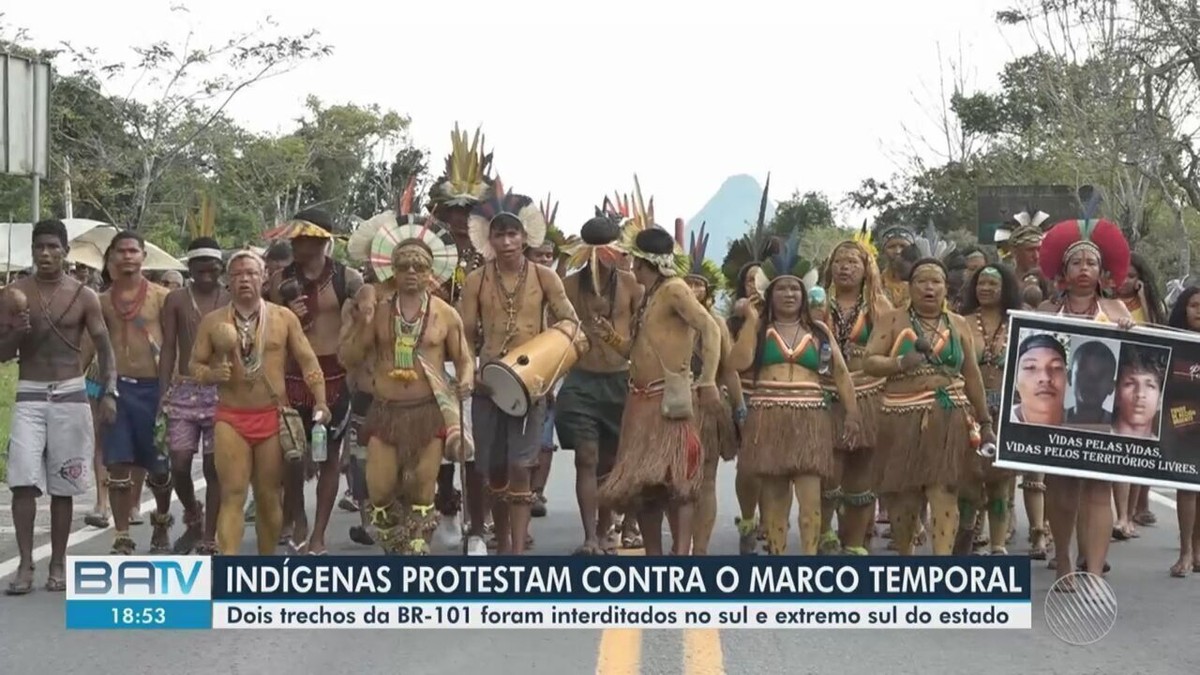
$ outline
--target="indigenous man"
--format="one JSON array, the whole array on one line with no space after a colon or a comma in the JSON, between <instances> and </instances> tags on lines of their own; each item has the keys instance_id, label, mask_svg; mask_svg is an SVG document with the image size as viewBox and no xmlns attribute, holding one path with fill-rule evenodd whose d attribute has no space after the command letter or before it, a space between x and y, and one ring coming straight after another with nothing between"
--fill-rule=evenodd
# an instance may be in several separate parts
<instances>
[{"instance_id":1,"label":"indigenous man","mask_svg":"<svg viewBox=\"0 0 1200 675\"><path fill-rule=\"evenodd\" d=\"M623 256L615 244L621 234L618 222L598 210L597 215L582 226L580 242L569 249L571 267L578 267L579 271L566 277L564 284L566 295L580 316L582 328L588 336L589 349L565 378L559 393L555 423L562 446L575 452L576 485L575 490L584 533L584 543L575 553L585 555L614 552L608 540L612 515L610 509L599 509L598 486L607 477L615 461L629 378L627 356L615 349L614 342L625 343L629 341L633 315L642 297L642 290L632 273L617 269Z\"/></svg>"},{"instance_id":2,"label":"indigenous man","mask_svg":"<svg viewBox=\"0 0 1200 675\"><path fill-rule=\"evenodd\" d=\"M278 544L282 518L279 490L283 481L284 461L279 441L281 400L278 393L285 388L285 363L298 362L303 381L310 389L313 403L310 414L313 422L327 423L331 416L326 402L325 375L295 312L266 302L260 296L266 264L255 252L245 250L235 253L229 261L229 277L233 298L229 305L206 315L199 325L189 364L190 373L201 383L218 385L218 400L214 423L215 463L219 478L221 498L217 537L219 553L230 556L239 552L244 530L243 510L251 482L257 495L256 512L257 551L261 555L272 555Z\"/></svg>"},{"instance_id":3,"label":"indigenous man","mask_svg":"<svg viewBox=\"0 0 1200 675\"><path fill-rule=\"evenodd\" d=\"M547 414L543 429L542 443L539 462L532 479L532 488L537 500L532 507L531 512L532 517L543 517L547 516L545 490L552 465L552 461L557 448L554 442L555 420L555 395L552 391L547 397ZM526 255L531 262L553 270L562 277L558 270L558 249L554 241L548 237L540 246L527 248ZM546 221L549 228L553 225L549 216Z\"/></svg>"},{"instance_id":4,"label":"indigenous man","mask_svg":"<svg viewBox=\"0 0 1200 675\"><path fill-rule=\"evenodd\" d=\"M1049 214L1031 209L1014 215L1012 221L998 228L994 236L995 243L1005 257L1011 256L1013 268L1020 280L1026 276L1039 270L1039 254L1044 234L1042 226L1050 219Z\"/></svg>"},{"instance_id":5,"label":"indigenous man","mask_svg":"<svg viewBox=\"0 0 1200 675\"><path fill-rule=\"evenodd\" d=\"M916 236L912 229L902 225L895 225L883 229L874 238L883 254L881 260L883 267L881 274L881 281L885 295L894 308L907 308L909 300L908 295L908 270L911 266L903 257L904 251L915 243Z\"/></svg>"},{"instance_id":6,"label":"indigenous man","mask_svg":"<svg viewBox=\"0 0 1200 675\"><path fill-rule=\"evenodd\" d=\"M704 451L703 477L700 494L695 509L691 554L706 556L716 518L717 500L715 480L720 459L731 460L735 457L739 441L734 422L741 424L747 415L739 374L730 364L729 359L732 348L732 341L725 323L713 310L714 293L720 287L717 275L710 273L704 265L708 239L702 223L698 236L693 232L689 251L691 266L685 281L697 299L708 311L720 330L720 364L718 368L719 383L724 389L728 399L722 398L720 407L704 411L701 417L700 436ZM692 377L698 377L702 371L703 343L698 339L691 358Z\"/></svg>"},{"instance_id":7,"label":"indigenous man","mask_svg":"<svg viewBox=\"0 0 1200 675\"><path fill-rule=\"evenodd\" d=\"M430 208L435 219L447 225L457 248L458 261L452 277L443 284L436 294L461 312L466 277L484 264L484 258L473 244L468 225L471 210L494 192L495 182L489 175L493 155L484 151L483 140L477 130L473 143L468 144L467 132L459 131L457 124L452 134L452 153L447 158L444 173L430 190ZM469 523L467 548L470 555L486 555L487 549L483 538L487 505L483 475L474 470L475 461L468 448L465 474L462 478L465 489ZM458 515L461 509L462 495L454 486L455 463L445 460L439 471L436 501L437 509L443 516L443 532L447 538L459 537ZM466 425L470 426L472 399L465 402ZM468 333L468 344L476 351L475 335Z\"/></svg>"},{"instance_id":8,"label":"indigenous man","mask_svg":"<svg viewBox=\"0 0 1200 675\"><path fill-rule=\"evenodd\" d=\"M647 555L663 555L662 517L669 509L674 554L686 556L692 545L692 510L702 482L703 449L700 442L697 408L721 405L716 380L721 351L721 333L711 316L677 275L674 238L663 229L652 226L641 228L628 250L634 258L634 274L646 291L633 322L631 339L627 342L608 334L607 341L630 356L630 392L626 403L615 466L600 492L601 504L637 513ZM689 364L698 333L703 347L701 376L693 385ZM652 216L642 216L645 226L652 222Z\"/></svg>"},{"instance_id":9,"label":"indigenous man","mask_svg":"<svg viewBox=\"0 0 1200 675\"><path fill-rule=\"evenodd\" d=\"M146 254L144 239L134 231L124 230L114 236L104 258L110 261L111 285L99 298L114 347L118 379L116 392L117 406L115 421L104 430L103 447L115 531L112 554L131 555L137 547L128 532L131 516L138 510L133 475L135 469L143 470L156 502L156 512L150 516L153 527L150 553L162 553L171 551L169 530L174 521L170 511L172 480L169 462L155 442L157 415L161 398L159 375L159 358L163 339L160 320L168 289L149 282L141 271Z\"/></svg>"},{"instance_id":10,"label":"indigenous man","mask_svg":"<svg viewBox=\"0 0 1200 675\"><path fill-rule=\"evenodd\" d=\"M497 360L542 333L547 305L556 322L567 321L578 324L577 316L563 290L563 284L554 271L529 262L524 254L525 245L539 246L546 232L544 217L529 197L511 194L490 199L476 207L470 218L470 232L475 248L483 252L488 262L468 275L461 309L467 337L482 334L481 368L490 361ZM531 484L532 470L537 464L546 409L544 396L533 402L524 418L509 416L490 398L491 390L480 381L476 383L472 409L478 471L487 473L499 554L522 554L526 548L531 508L535 500Z\"/></svg>"},{"instance_id":11,"label":"indigenous man","mask_svg":"<svg viewBox=\"0 0 1200 675\"><path fill-rule=\"evenodd\" d=\"M270 289L270 280L278 272L292 264L292 252L290 243L286 241L275 241L268 246L265 252L264 257L266 268L266 273L263 280L263 298L269 300L268 293ZM255 501L252 493L246 507L245 514L246 522L253 522L255 515Z\"/></svg>"},{"instance_id":12,"label":"indigenous man","mask_svg":"<svg viewBox=\"0 0 1200 675\"><path fill-rule=\"evenodd\" d=\"M311 534L306 539L307 519L304 503L305 465L301 462L289 467L284 491L285 510L293 528L290 545L293 551L320 555L326 553L325 534L340 485L339 448L348 422L350 398L346 372L338 361L337 354L343 304L363 286L361 273L332 259L328 253L333 237L333 220L322 211L310 209L296 214L285 235L291 240L294 262L271 278L270 300L290 307L299 319L313 349L317 353L324 376L327 401L334 415L323 422L329 426L327 459L320 463L317 490L317 508ZM291 361L286 375L288 400L301 416L311 443L313 400L299 364Z\"/></svg>"},{"instance_id":13,"label":"indigenous man","mask_svg":"<svg viewBox=\"0 0 1200 675\"><path fill-rule=\"evenodd\" d=\"M1135 325L1126 307L1119 299L1108 299L1102 296L1102 285L1125 280L1130 262L1130 249L1118 226L1108 221L1088 219L1062 221L1048 230L1041 244L1039 263L1046 278L1055 280L1061 295L1044 303L1037 309L1042 312L1090 319L1101 322L1115 323L1126 330ZM1107 565L1106 558L1113 525L1111 485L1107 482L1047 475L1048 513L1055 546L1055 558L1052 563L1059 579L1071 573L1070 548L1079 516L1080 529L1081 567L1094 574L1102 574Z\"/></svg>"},{"instance_id":14,"label":"indigenous man","mask_svg":"<svg viewBox=\"0 0 1200 675\"><path fill-rule=\"evenodd\" d=\"M164 394L161 408L167 419L167 439L176 494L184 508L184 520L187 528L174 545L175 554L186 554L195 549L206 556L215 553L216 521L220 504L220 490L213 455L213 417L215 413L217 394L215 385L200 384L191 376L188 366L197 328L203 317L229 303L229 295L219 282L223 269L223 257L218 243L210 237L198 237L190 243L186 257L192 284L167 294L162 313L163 348L159 366L160 389ZM198 448L202 449L204 474L208 487L203 507L196 498L191 470L193 459Z\"/></svg>"},{"instance_id":15,"label":"indigenous man","mask_svg":"<svg viewBox=\"0 0 1200 675\"><path fill-rule=\"evenodd\" d=\"M356 297L353 313L354 323L343 330L341 360L352 371L369 362L372 373L374 397L361 433L367 440L367 488L372 507L371 518L384 553L426 554L438 520L433 504L436 482L446 443L453 444L455 453L461 451L461 428L458 413L460 399L469 395L473 380L473 362L463 334L461 319L450 305L428 292L434 260L431 247L420 238L400 240L391 254L396 281L394 292L366 285ZM449 358L462 377L453 391L443 365Z\"/></svg>"},{"instance_id":16,"label":"indigenous man","mask_svg":"<svg viewBox=\"0 0 1200 675\"><path fill-rule=\"evenodd\" d=\"M105 391L97 410L109 422L114 417L116 383L113 352L96 292L63 272L63 260L69 249L66 226L56 219L38 222L31 233L35 275L18 280L0 292L0 362L19 358L17 383L8 447L8 484L13 493L12 511L19 554L19 570L5 592L10 595L27 595L33 588L34 565L32 556L37 496L48 493L51 498L51 554L46 591L62 592L66 587L65 554L73 516L73 497L84 494L90 485L93 448L93 424L80 355L80 341L86 330L99 355L99 377Z\"/></svg>"}]
</instances>

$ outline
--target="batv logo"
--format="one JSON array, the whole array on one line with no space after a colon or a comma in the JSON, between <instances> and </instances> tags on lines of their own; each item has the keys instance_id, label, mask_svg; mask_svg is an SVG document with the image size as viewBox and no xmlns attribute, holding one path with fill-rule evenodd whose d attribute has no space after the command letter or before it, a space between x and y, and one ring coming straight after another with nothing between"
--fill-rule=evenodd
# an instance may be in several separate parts
<instances>
[{"instance_id":1,"label":"batv logo","mask_svg":"<svg viewBox=\"0 0 1200 675\"><path fill-rule=\"evenodd\" d=\"M108 557L96 557L70 561L71 581L71 595L81 598L104 596L109 597L173 599L198 598L201 594L209 596L210 583L205 566L207 559L183 558L131 559L121 556Z\"/></svg>"}]
</instances>

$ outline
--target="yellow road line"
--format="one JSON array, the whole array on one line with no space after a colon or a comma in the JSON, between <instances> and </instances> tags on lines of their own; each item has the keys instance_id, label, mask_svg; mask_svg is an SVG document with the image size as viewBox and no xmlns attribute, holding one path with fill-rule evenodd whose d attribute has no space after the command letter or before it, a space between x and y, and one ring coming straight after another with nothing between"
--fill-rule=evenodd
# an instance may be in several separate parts
<instances>
[{"instance_id":1,"label":"yellow road line","mask_svg":"<svg viewBox=\"0 0 1200 675\"><path fill-rule=\"evenodd\" d=\"M602 634L597 662L596 675L639 675L642 640L642 629L605 629ZM722 649L719 629L688 629L683 631L684 675L725 675ZM618 549L618 555L629 556L645 556L645 549Z\"/></svg>"},{"instance_id":2,"label":"yellow road line","mask_svg":"<svg viewBox=\"0 0 1200 675\"><path fill-rule=\"evenodd\" d=\"M684 661L684 675L724 675L725 671L719 629L689 629L684 631L683 641Z\"/></svg>"},{"instance_id":3,"label":"yellow road line","mask_svg":"<svg viewBox=\"0 0 1200 675\"><path fill-rule=\"evenodd\" d=\"M596 675L638 675L640 671L640 664L642 640L642 629L614 628L604 630L600 642L596 670Z\"/></svg>"}]
</instances>

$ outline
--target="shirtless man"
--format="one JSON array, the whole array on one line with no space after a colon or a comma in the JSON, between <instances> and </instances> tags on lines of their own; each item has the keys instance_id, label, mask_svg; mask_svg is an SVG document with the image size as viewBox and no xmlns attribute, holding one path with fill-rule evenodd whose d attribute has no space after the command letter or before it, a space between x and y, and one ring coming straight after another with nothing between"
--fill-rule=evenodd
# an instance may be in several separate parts
<instances>
[{"instance_id":1,"label":"shirtless man","mask_svg":"<svg viewBox=\"0 0 1200 675\"><path fill-rule=\"evenodd\" d=\"M331 416L326 402L325 379L317 357L295 313L260 298L266 264L253 251L239 251L230 258L228 275L233 296L232 303L205 316L200 322L188 369L200 383L217 385L218 402L214 418L215 464L219 476L221 499L217 530L218 549L222 555L238 554L244 531L243 511L251 482L257 496L255 525L259 555L272 555L278 544L282 520L279 492L284 476L284 460L279 441L280 423L278 392L285 390L285 364L298 362L302 379L310 389L313 403L310 421L327 423Z\"/></svg>"},{"instance_id":2,"label":"shirtless man","mask_svg":"<svg viewBox=\"0 0 1200 675\"><path fill-rule=\"evenodd\" d=\"M58 592L66 589L65 555L73 517L73 497L84 494L90 486L93 445L93 424L80 355L80 343L85 330L98 349L99 377L105 392L97 409L108 422L114 417L116 383L113 352L96 292L63 272L63 260L69 249L66 226L56 219L38 222L32 229L32 254L36 273L0 290L0 363L17 358L19 371L8 446L8 484L13 493L12 511L20 559L17 575L5 591L10 595L26 595L34 588L33 537L38 495L51 495L51 555L46 590Z\"/></svg>"},{"instance_id":3,"label":"shirtless man","mask_svg":"<svg viewBox=\"0 0 1200 675\"><path fill-rule=\"evenodd\" d=\"M564 280L566 295L580 316L582 326L589 338L589 349L565 378L559 393L556 426L563 448L575 450L576 494L584 536L584 543L575 553L593 555L612 552L607 538L611 528L612 511L599 508L598 492L600 484L609 474L615 461L623 411L628 391L629 366L627 357L604 340L628 342L630 335L632 318L644 292L632 273L617 269L624 255L615 244L620 235L619 225L611 218L601 215L586 222L581 229L581 242L571 257L589 261L578 271Z\"/></svg>"},{"instance_id":4,"label":"shirtless man","mask_svg":"<svg viewBox=\"0 0 1200 675\"><path fill-rule=\"evenodd\" d=\"M352 310L354 323L343 329L340 354L343 365L355 372L369 363L374 397L361 432L367 443L367 488L378 539L385 553L427 554L438 520L433 501L445 445L458 446L452 452L461 452L461 421L458 417L459 401L469 395L474 378L473 360L464 337L461 319L452 307L429 292L434 255L427 244L416 238L399 242L391 255L396 281L394 290L365 285L357 295ZM449 359L462 376L453 390L443 364Z\"/></svg>"},{"instance_id":5,"label":"shirtless man","mask_svg":"<svg viewBox=\"0 0 1200 675\"><path fill-rule=\"evenodd\" d=\"M272 302L290 307L299 319L318 358L325 377L325 387L333 417L324 421L328 428L326 460L320 463L317 487L317 508L311 533L305 533L307 522L304 500L304 483L308 462L300 462L288 467L284 490L285 510L293 528L290 544L292 551L318 555L326 553L325 534L339 490L340 479L339 450L348 422L350 398L346 372L338 360L337 354L343 304L363 286L362 274L330 258L327 251L333 239L331 218L320 210L309 209L295 215L289 234L294 262L271 277L269 297ZM286 375L288 401L301 414L311 444L313 401L299 364L291 362Z\"/></svg>"},{"instance_id":6,"label":"shirtless man","mask_svg":"<svg viewBox=\"0 0 1200 675\"><path fill-rule=\"evenodd\" d=\"M554 271L529 262L523 253L527 243L539 245L545 231L545 220L529 196L510 194L477 207L470 218L471 238L489 261L467 277L461 313L467 338L481 333L480 369L543 332L546 306L555 321L579 321L565 294L562 282ZM537 464L546 409L545 397L535 401L523 419L507 415L489 397L491 390L477 380L472 405L477 471L486 472L493 501L492 510L499 554L522 554L526 548L531 509L535 498L531 488L532 471Z\"/></svg>"},{"instance_id":7,"label":"shirtless man","mask_svg":"<svg viewBox=\"0 0 1200 675\"><path fill-rule=\"evenodd\" d=\"M148 281L141 271L146 254L144 240L136 231L124 230L113 237L105 257L111 262L112 285L99 298L112 340L117 370L117 401L115 421L104 430L103 445L105 465L109 476L108 487L114 522L113 555L132 555L137 547L128 532L131 516L139 507L133 489L135 468L142 469L156 502L156 512L150 515L153 531L150 546L150 553L171 552L170 527L174 523L171 515L172 475L168 459L160 452L155 440L161 392L159 376L159 360L163 338L160 320L168 289Z\"/></svg>"},{"instance_id":8,"label":"shirtless man","mask_svg":"<svg viewBox=\"0 0 1200 675\"><path fill-rule=\"evenodd\" d=\"M167 417L167 439L175 490L184 509L185 532L174 542L174 554L183 555L195 550L208 556L215 553L216 522L220 503L220 489L213 456L213 420L217 399L216 386L200 384L191 375L188 365L197 327L204 316L228 304L230 295L219 285L223 267L223 256L219 244L211 237L198 237L190 243L186 256L192 281L190 285L170 292L166 297L162 317L163 347L159 367L160 390L164 393L160 408ZM196 499L191 467L198 448L202 451L204 475L208 486L204 506Z\"/></svg>"},{"instance_id":9,"label":"shirtless man","mask_svg":"<svg viewBox=\"0 0 1200 675\"><path fill-rule=\"evenodd\" d=\"M703 451L699 436L698 410L721 405L716 376L720 360L721 334L715 322L675 271L675 239L664 230L653 226L638 233L631 251L634 275L646 291L633 322L631 341L624 342L609 336L608 342L630 357L630 391L625 408L615 467L600 492L601 503L611 507L636 511L647 556L663 555L662 518L669 509L674 555L687 555L692 547L692 510L703 480ZM691 357L698 335L703 344L701 375L693 385L690 368Z\"/></svg>"}]
</instances>

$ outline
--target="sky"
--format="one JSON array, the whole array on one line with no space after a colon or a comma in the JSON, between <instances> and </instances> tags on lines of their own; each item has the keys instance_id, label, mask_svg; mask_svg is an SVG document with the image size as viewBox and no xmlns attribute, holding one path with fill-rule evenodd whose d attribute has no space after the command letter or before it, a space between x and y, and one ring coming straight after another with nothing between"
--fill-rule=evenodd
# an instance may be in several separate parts
<instances>
[{"instance_id":1,"label":"sky","mask_svg":"<svg viewBox=\"0 0 1200 675\"><path fill-rule=\"evenodd\" d=\"M733 2L654 0L582 3L553 0L366 2L359 0L302 3L273 0L209 0L173 14L168 0L123 0L115 4L64 0L54 3L21 3L4 10L7 25L28 29L33 43L46 48L60 41L91 46L108 59L128 57L130 48L156 39L180 42L192 30L196 41L216 42L271 17L281 30L299 34L315 27L333 55L253 87L232 102L230 114L246 127L260 132L289 131L311 92L327 103L375 104L410 116L413 143L430 150L440 173L455 122L472 133L480 124L505 187L541 200L548 192L560 203L558 225L575 233L605 194L631 191L636 172L646 198L654 195L658 219L667 226L676 217L691 218L730 174L748 173L762 182L771 171L773 198L784 199L794 190L826 192L836 201L866 177L887 178L902 165L908 144L905 127L933 137L939 100L939 63L962 57L968 84L994 90L1000 66L1028 48L1023 35L995 25L994 13L1012 4L1007 0L934 0L821 3L755 0ZM845 224L861 222L862 214L844 213ZM936 154L918 143L917 150L936 161Z\"/></svg>"}]
</instances>

